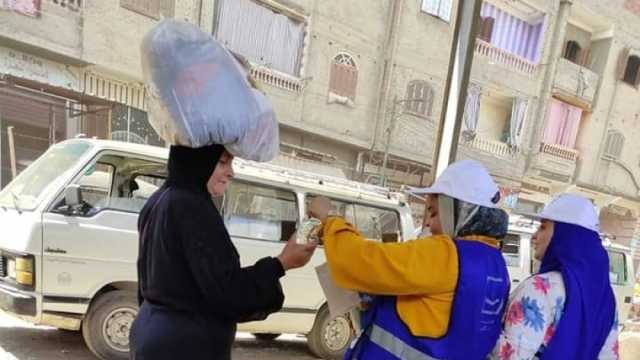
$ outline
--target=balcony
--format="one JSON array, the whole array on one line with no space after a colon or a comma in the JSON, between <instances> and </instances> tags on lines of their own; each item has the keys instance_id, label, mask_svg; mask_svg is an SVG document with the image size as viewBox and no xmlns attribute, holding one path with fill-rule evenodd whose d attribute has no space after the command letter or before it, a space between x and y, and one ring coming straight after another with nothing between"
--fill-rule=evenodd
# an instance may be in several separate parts
<instances>
[{"instance_id":1,"label":"balcony","mask_svg":"<svg viewBox=\"0 0 640 360\"><path fill-rule=\"evenodd\" d=\"M551 144L541 143L540 152L545 154L572 162L576 162L580 153L577 150L564 147L559 145Z\"/></svg>"},{"instance_id":2,"label":"balcony","mask_svg":"<svg viewBox=\"0 0 640 360\"><path fill-rule=\"evenodd\" d=\"M474 139L466 143L468 147L484 152L491 155L503 158L510 158L515 156L516 152L513 151L506 143L498 141L486 139L476 136Z\"/></svg>"},{"instance_id":3,"label":"balcony","mask_svg":"<svg viewBox=\"0 0 640 360\"><path fill-rule=\"evenodd\" d=\"M286 91L296 93L300 93L303 87L302 82L299 78L259 65L254 65L251 70L251 74L254 79L260 82Z\"/></svg>"},{"instance_id":4,"label":"balcony","mask_svg":"<svg viewBox=\"0 0 640 360\"><path fill-rule=\"evenodd\" d=\"M534 163L534 167L538 170L539 175L555 181L566 182L570 182L574 175L579 155L579 151L554 144L543 143L540 144L539 153L535 156Z\"/></svg>"},{"instance_id":5,"label":"balcony","mask_svg":"<svg viewBox=\"0 0 640 360\"><path fill-rule=\"evenodd\" d=\"M594 100L599 82L599 75L586 67L579 65L564 58L560 58L558 63L557 70L554 82L554 92L561 97L567 97L584 105L589 109Z\"/></svg>"},{"instance_id":6,"label":"balcony","mask_svg":"<svg viewBox=\"0 0 640 360\"><path fill-rule=\"evenodd\" d=\"M506 67L512 70L531 76L536 72L537 68L536 64L524 58L494 46L487 42L480 39L476 39L475 53L480 55L486 57L491 61Z\"/></svg>"}]
</instances>

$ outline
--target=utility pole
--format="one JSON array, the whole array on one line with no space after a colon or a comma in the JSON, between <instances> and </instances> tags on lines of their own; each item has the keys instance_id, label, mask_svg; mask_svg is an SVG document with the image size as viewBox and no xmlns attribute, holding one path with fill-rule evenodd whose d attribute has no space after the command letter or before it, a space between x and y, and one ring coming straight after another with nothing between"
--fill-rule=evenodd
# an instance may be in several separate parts
<instances>
[{"instance_id":1,"label":"utility pole","mask_svg":"<svg viewBox=\"0 0 640 360\"><path fill-rule=\"evenodd\" d=\"M479 19L482 0L465 0L459 2L455 26L444 100L444 111L441 119L437 137L435 154L433 162L435 171L435 177L441 174L449 164L455 161L464 110L465 102L474 52L477 26Z\"/></svg>"}]
</instances>

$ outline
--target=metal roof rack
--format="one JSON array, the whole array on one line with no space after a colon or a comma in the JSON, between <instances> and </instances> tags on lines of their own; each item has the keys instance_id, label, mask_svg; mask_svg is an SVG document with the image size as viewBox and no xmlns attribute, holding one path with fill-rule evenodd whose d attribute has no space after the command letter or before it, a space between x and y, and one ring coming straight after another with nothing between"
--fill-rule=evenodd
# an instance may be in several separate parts
<instances>
[{"instance_id":1,"label":"metal roof rack","mask_svg":"<svg viewBox=\"0 0 640 360\"><path fill-rule=\"evenodd\" d=\"M261 163L235 158L233 164L244 169L252 169L267 173L290 180L293 180L315 185L321 185L341 189L348 191L355 191L369 195L375 195L394 200L403 200L403 193L395 192L383 187L375 185L362 183L355 181L324 175L309 172L302 170L288 168L266 163Z\"/></svg>"}]
</instances>

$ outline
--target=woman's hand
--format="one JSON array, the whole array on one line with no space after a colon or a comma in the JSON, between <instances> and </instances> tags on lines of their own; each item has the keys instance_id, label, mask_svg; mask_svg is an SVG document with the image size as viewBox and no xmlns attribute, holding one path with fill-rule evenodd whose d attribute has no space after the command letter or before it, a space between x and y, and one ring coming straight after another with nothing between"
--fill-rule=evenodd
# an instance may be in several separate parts
<instances>
[{"instance_id":1,"label":"woman's hand","mask_svg":"<svg viewBox=\"0 0 640 360\"><path fill-rule=\"evenodd\" d=\"M322 196L318 196L313 199L310 203L308 207L308 215L319 220L323 222L327 219L333 207L330 199Z\"/></svg>"},{"instance_id":2,"label":"woman's hand","mask_svg":"<svg viewBox=\"0 0 640 360\"><path fill-rule=\"evenodd\" d=\"M278 257L278 259L281 263L285 271L305 266L310 260L318 244L314 242L306 244L297 244L296 232L290 238L282 252Z\"/></svg>"}]
</instances>

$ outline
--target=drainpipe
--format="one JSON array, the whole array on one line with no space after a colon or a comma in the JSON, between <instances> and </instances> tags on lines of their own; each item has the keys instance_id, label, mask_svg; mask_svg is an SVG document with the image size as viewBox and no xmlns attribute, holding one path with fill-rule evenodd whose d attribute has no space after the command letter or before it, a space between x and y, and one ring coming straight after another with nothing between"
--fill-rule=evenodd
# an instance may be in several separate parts
<instances>
[{"instance_id":1,"label":"drainpipe","mask_svg":"<svg viewBox=\"0 0 640 360\"><path fill-rule=\"evenodd\" d=\"M371 146L371 150L375 149L380 140L379 130L386 122L386 109L390 96L393 68L395 61L400 20L404 0L392 0L390 7L391 9L388 20L386 32L387 36L384 43L382 69L382 77L380 83L380 89L377 100L375 118L376 122L375 126L374 137Z\"/></svg>"},{"instance_id":2,"label":"drainpipe","mask_svg":"<svg viewBox=\"0 0 640 360\"><path fill-rule=\"evenodd\" d=\"M361 179L364 172L363 170L364 168L364 156L365 152L363 151L359 151L357 155L356 165L355 170L355 174L357 178Z\"/></svg>"},{"instance_id":3,"label":"drainpipe","mask_svg":"<svg viewBox=\"0 0 640 360\"><path fill-rule=\"evenodd\" d=\"M614 107L616 103L617 93L619 85L616 78L615 83L608 109L604 130L602 134L597 157L595 161L598 166L603 163L602 157L606 141ZM595 185L599 185L597 179L598 170L593 172L591 179L591 183ZM604 81L604 76L602 76L600 81ZM608 175L608 171L606 175L604 176Z\"/></svg>"},{"instance_id":4,"label":"drainpipe","mask_svg":"<svg viewBox=\"0 0 640 360\"><path fill-rule=\"evenodd\" d=\"M544 74L543 84L539 99L540 103L534 118L535 122L534 129L529 140L528 153L526 157L525 170L526 175L531 169L534 157L539 151L539 145L546 120L546 115L552 92L557 66L562 52L567 26L573 0L560 0L553 32L550 36L547 36L548 41L556 41L547 57L548 64Z\"/></svg>"},{"instance_id":5,"label":"drainpipe","mask_svg":"<svg viewBox=\"0 0 640 360\"><path fill-rule=\"evenodd\" d=\"M195 17L194 22L197 22L197 26L201 28L201 30L203 25L202 22L202 16L203 0L196 0L197 5L195 11L197 15L193 16Z\"/></svg>"}]
</instances>

